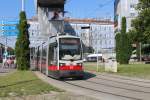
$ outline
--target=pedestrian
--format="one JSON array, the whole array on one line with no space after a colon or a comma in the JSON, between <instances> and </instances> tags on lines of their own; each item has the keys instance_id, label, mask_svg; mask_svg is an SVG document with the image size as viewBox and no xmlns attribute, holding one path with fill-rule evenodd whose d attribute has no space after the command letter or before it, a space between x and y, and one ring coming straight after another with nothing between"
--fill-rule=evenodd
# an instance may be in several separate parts
<instances>
[{"instance_id":1,"label":"pedestrian","mask_svg":"<svg viewBox=\"0 0 150 100\"><path fill-rule=\"evenodd\" d=\"M5 68L7 64L7 59L5 57L3 60L2 68Z\"/></svg>"},{"instance_id":2,"label":"pedestrian","mask_svg":"<svg viewBox=\"0 0 150 100\"><path fill-rule=\"evenodd\" d=\"M9 68L11 68L11 60L10 56L7 60L8 69Z\"/></svg>"}]
</instances>

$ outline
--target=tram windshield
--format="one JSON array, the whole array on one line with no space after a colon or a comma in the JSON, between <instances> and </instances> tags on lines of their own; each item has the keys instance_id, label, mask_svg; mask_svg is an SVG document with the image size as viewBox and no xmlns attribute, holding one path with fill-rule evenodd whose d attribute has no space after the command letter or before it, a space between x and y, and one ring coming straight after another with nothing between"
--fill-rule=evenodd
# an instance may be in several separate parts
<instances>
[{"instance_id":1,"label":"tram windshield","mask_svg":"<svg viewBox=\"0 0 150 100\"><path fill-rule=\"evenodd\" d=\"M59 56L60 60L80 60L81 58L81 48L80 39L76 38L60 38L59 42L60 40L60 43L59 48L60 46L59 51Z\"/></svg>"}]
</instances>

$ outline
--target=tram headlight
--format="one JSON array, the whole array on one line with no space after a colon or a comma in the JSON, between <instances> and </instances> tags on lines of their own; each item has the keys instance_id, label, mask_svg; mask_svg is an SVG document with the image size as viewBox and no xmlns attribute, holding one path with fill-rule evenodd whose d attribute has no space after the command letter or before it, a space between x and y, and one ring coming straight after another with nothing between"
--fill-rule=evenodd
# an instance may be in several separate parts
<instances>
[{"instance_id":1,"label":"tram headlight","mask_svg":"<svg viewBox=\"0 0 150 100\"><path fill-rule=\"evenodd\" d=\"M77 63L77 65L82 66L82 63Z\"/></svg>"}]
</instances>

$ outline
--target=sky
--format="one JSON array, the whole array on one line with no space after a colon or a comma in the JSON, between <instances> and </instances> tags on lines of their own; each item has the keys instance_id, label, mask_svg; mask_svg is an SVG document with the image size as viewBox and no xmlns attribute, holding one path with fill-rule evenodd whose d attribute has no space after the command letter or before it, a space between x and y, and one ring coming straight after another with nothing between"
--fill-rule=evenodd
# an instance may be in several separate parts
<instances>
[{"instance_id":1,"label":"sky","mask_svg":"<svg viewBox=\"0 0 150 100\"><path fill-rule=\"evenodd\" d=\"M65 15L69 17L86 18L90 17L91 18L108 18L112 17L113 19L114 13L114 9L113 11L114 5L114 0L68 0L68 1L65 6L65 10L69 12Z\"/></svg>"},{"instance_id":2,"label":"sky","mask_svg":"<svg viewBox=\"0 0 150 100\"><path fill-rule=\"evenodd\" d=\"M113 20L113 15L114 11L113 10L114 0L67 0L67 2L65 6L65 11L67 11L66 15L65 15L66 17L81 18L110 18L110 16ZM2 17L9 18L18 18L19 14L19 13L21 10L21 0L1 0L0 3L0 18L4 18ZM27 16L27 18L31 18L32 16L36 15L35 9L34 0L25 0L25 8Z\"/></svg>"},{"instance_id":3,"label":"sky","mask_svg":"<svg viewBox=\"0 0 150 100\"><path fill-rule=\"evenodd\" d=\"M19 13L21 10L21 1L23 0L0 0L0 18L4 18L2 17L9 18L19 18ZM27 17L30 18L36 14L35 11L34 0L25 0L25 6Z\"/></svg>"}]
</instances>

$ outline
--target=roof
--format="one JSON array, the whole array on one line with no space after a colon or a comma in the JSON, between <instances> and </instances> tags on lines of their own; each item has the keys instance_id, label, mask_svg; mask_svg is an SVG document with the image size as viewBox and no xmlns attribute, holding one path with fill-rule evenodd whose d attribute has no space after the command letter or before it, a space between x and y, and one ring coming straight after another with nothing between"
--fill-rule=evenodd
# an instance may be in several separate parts
<instances>
[{"instance_id":1,"label":"roof","mask_svg":"<svg viewBox=\"0 0 150 100\"><path fill-rule=\"evenodd\" d=\"M65 22L74 23L86 23L90 24L91 23L104 24L109 24L113 25L115 23L109 19L91 19L93 18L89 19L81 19L69 18L65 18L64 20Z\"/></svg>"}]
</instances>

